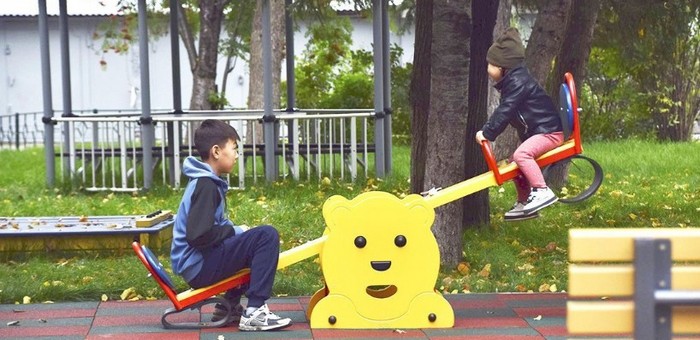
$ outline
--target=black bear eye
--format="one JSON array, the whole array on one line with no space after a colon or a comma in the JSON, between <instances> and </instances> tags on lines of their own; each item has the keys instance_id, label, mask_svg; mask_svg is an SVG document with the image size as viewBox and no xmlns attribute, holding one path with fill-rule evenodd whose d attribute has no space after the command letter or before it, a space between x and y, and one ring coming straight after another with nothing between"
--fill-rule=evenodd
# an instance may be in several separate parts
<instances>
[{"instance_id":1,"label":"black bear eye","mask_svg":"<svg viewBox=\"0 0 700 340\"><path fill-rule=\"evenodd\" d=\"M402 247L406 245L407 241L405 237L406 236L401 235L397 235L395 239L395 245L398 247Z\"/></svg>"},{"instance_id":2,"label":"black bear eye","mask_svg":"<svg viewBox=\"0 0 700 340\"><path fill-rule=\"evenodd\" d=\"M367 242L365 238L363 236L359 236L355 238L354 243L357 248L363 248L365 247Z\"/></svg>"}]
</instances>

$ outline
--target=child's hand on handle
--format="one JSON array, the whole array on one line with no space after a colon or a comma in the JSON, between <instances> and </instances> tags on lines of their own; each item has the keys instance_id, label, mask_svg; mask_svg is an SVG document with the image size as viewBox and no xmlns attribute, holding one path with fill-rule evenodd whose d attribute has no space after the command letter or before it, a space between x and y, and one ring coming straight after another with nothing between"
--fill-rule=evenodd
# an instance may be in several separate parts
<instances>
[{"instance_id":1,"label":"child's hand on handle","mask_svg":"<svg viewBox=\"0 0 700 340\"><path fill-rule=\"evenodd\" d=\"M484 143L482 142L488 140L484 137L483 132L481 130L477 132L475 138L478 144L481 144Z\"/></svg>"}]
</instances>

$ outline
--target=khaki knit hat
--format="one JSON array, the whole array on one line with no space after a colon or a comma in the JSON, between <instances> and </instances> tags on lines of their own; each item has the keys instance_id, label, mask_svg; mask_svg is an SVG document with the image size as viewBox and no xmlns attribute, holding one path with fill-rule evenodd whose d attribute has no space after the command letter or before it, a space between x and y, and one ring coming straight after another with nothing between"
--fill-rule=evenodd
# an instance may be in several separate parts
<instances>
[{"instance_id":1,"label":"khaki knit hat","mask_svg":"<svg viewBox=\"0 0 700 340\"><path fill-rule=\"evenodd\" d=\"M488 50L486 58L488 63L497 66L505 68L512 68L520 64L525 59L525 50L518 31L516 28L510 27L499 37L495 41Z\"/></svg>"}]
</instances>

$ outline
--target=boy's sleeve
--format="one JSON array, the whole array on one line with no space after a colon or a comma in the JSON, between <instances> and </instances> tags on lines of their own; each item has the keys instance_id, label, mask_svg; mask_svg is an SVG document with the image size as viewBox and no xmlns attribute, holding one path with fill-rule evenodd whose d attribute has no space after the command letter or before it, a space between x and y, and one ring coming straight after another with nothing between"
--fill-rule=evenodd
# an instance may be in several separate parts
<instances>
[{"instance_id":1,"label":"boy's sleeve","mask_svg":"<svg viewBox=\"0 0 700 340\"><path fill-rule=\"evenodd\" d=\"M514 84L503 89L500 103L482 129L484 137L493 142L506 128L510 122L516 115L518 106L526 99L527 95L524 82L518 84Z\"/></svg>"},{"instance_id":2,"label":"boy's sleeve","mask_svg":"<svg viewBox=\"0 0 700 340\"><path fill-rule=\"evenodd\" d=\"M229 226L215 226L215 216L216 210L221 201L220 194L216 185L213 181L209 180L199 179L191 197L191 203L187 220L186 237L189 244L193 247L199 249L204 249L217 244L234 233L234 229Z\"/></svg>"}]
</instances>

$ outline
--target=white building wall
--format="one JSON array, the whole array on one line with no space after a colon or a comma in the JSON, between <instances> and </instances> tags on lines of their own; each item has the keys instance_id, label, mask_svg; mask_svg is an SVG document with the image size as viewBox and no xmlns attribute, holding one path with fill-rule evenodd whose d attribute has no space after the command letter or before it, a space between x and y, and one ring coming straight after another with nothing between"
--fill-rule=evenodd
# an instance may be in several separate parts
<instances>
[{"instance_id":1,"label":"white building wall","mask_svg":"<svg viewBox=\"0 0 700 340\"><path fill-rule=\"evenodd\" d=\"M100 48L101 40L91 39L98 24L107 18L98 16L74 16L69 18L71 97L73 111L90 110L140 109L140 77L138 44L134 45L127 53L120 55L111 52L103 53ZM0 116L19 112L37 112L43 110L41 65L38 26L38 18L34 16L0 16ZM153 40L149 43L151 106L153 110L172 108L172 83L170 49L170 39L168 35ZM48 17L50 48L53 108L59 112L63 107L60 43L57 17ZM248 90L248 67L240 59L228 78L227 97L232 107L246 108ZM373 41L371 19L352 18L355 29L353 36L353 47L371 50ZM185 49L181 43L180 52L182 95L182 108L188 108L192 84L190 68ZM396 43L404 49L403 62L412 62L414 36L410 33L403 36L391 35L391 43ZM305 32L306 25L300 24L301 30L295 34L295 53L300 56L306 43ZM221 83L225 59L221 57L219 63L217 83ZM100 59L106 60L106 66L100 66Z\"/></svg>"}]
</instances>

